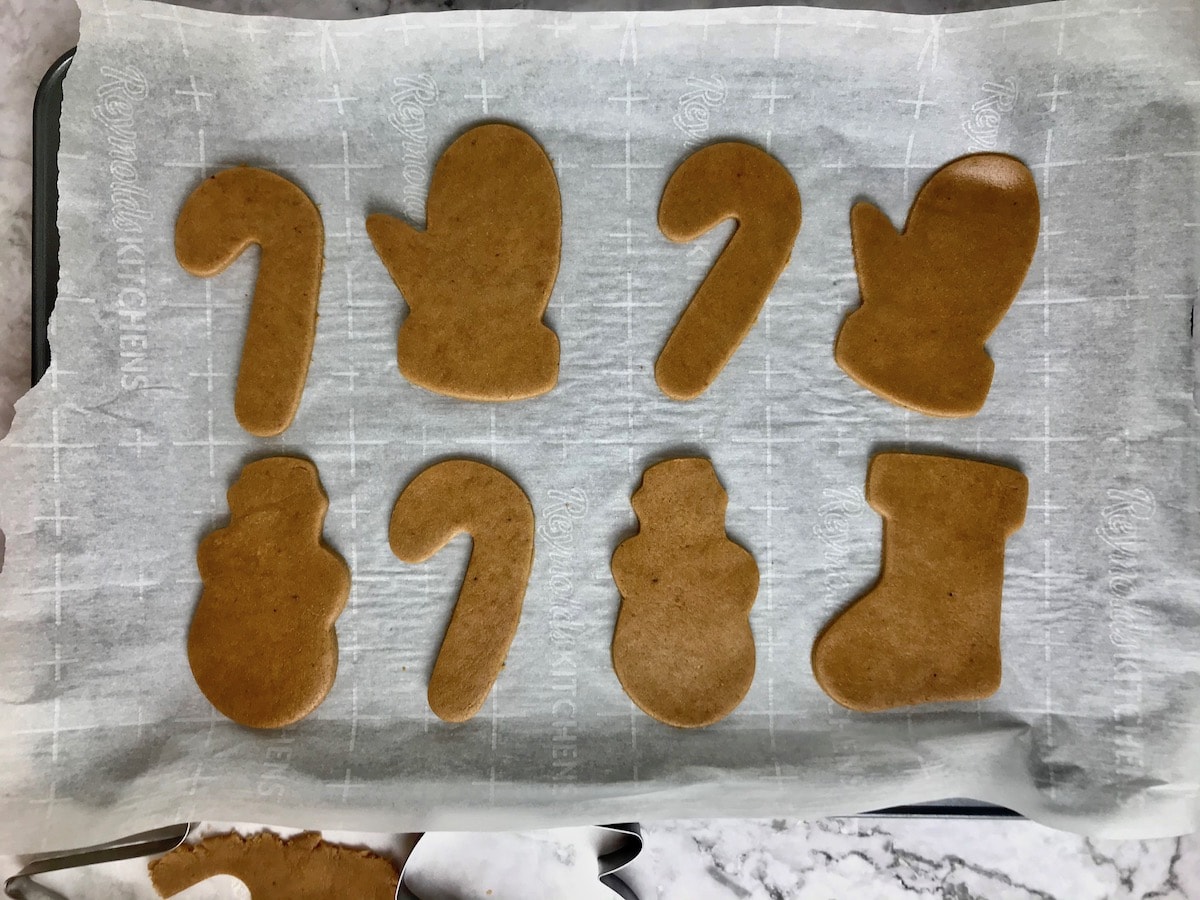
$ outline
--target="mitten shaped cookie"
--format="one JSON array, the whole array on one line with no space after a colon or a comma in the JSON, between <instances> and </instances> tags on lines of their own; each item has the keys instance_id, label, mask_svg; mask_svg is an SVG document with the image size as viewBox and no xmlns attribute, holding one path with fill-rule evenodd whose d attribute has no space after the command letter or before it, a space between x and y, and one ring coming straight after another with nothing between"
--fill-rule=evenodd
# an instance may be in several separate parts
<instances>
[{"instance_id":1,"label":"mitten shaped cookie","mask_svg":"<svg viewBox=\"0 0 1200 900\"><path fill-rule=\"evenodd\" d=\"M344 561L320 540L328 503L313 464L305 459L276 457L248 463L228 493L230 524L205 536L196 555L203 587L188 636L188 657L197 685L219 711L236 722L254 728L278 728L304 718L322 702L335 680L338 653L334 623L348 599L351 575Z\"/></svg>"},{"instance_id":2,"label":"mitten shaped cookie","mask_svg":"<svg viewBox=\"0 0 1200 900\"><path fill-rule=\"evenodd\" d=\"M151 880L160 897L169 898L218 875L232 875L248 887L251 900L332 900L337 897L358 900L394 900L400 875L391 861L370 852L327 843L316 833L306 832L285 841L271 831L244 837L235 833L209 836L197 844L183 844L148 864Z\"/></svg>"},{"instance_id":3,"label":"mitten shaped cookie","mask_svg":"<svg viewBox=\"0 0 1200 900\"><path fill-rule=\"evenodd\" d=\"M748 616L758 591L759 573L753 555L729 538L725 530L726 493L708 459L686 458L665 461L648 468L631 501L640 523L640 533L618 545L610 566L622 599L612 645L613 666L625 691L642 710L660 721L679 727L699 727L714 723L731 713L749 690L755 671L755 647Z\"/></svg>"},{"instance_id":4,"label":"mitten shaped cookie","mask_svg":"<svg viewBox=\"0 0 1200 900\"><path fill-rule=\"evenodd\" d=\"M852 240L863 304L844 321L834 346L837 364L862 386L895 403L932 416L963 417L980 411L990 388L994 365L983 344L1008 311L1023 282L1036 248L1040 218L1036 186L1029 168L1016 159L1002 154L986 153L960 158L937 171L919 191L902 234L897 232L884 213L868 202L856 203L851 212Z\"/></svg>"},{"instance_id":5,"label":"mitten shaped cookie","mask_svg":"<svg viewBox=\"0 0 1200 900\"><path fill-rule=\"evenodd\" d=\"M996 692L1001 679L1000 635L1001 603L1006 539L1024 523L1028 487L1025 475L1007 467L970 460L901 453L881 453L870 462L866 492L868 503L884 517L883 560L878 583L831 622L814 644L812 662L817 681L829 696L847 708L867 712L931 702L978 700Z\"/></svg>"},{"instance_id":6,"label":"mitten shaped cookie","mask_svg":"<svg viewBox=\"0 0 1200 900\"><path fill-rule=\"evenodd\" d=\"M558 379L559 344L555 333L541 321L557 277L561 244L561 200L553 167L540 145L524 131L502 123L473 128L452 143L435 166L428 195L426 231L417 231L403 221L380 213L368 217L366 227L376 250L410 309L398 337L398 363L403 376L413 383L445 395L472 400L505 401L531 397L550 391Z\"/></svg>"}]
</instances>

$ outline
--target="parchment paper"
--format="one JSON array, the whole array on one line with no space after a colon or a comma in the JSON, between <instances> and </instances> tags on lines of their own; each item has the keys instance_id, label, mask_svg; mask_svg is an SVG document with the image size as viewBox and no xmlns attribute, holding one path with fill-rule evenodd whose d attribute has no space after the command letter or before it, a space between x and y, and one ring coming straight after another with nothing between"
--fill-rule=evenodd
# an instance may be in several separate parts
<instances>
[{"instance_id":1,"label":"parchment paper","mask_svg":"<svg viewBox=\"0 0 1200 900\"><path fill-rule=\"evenodd\" d=\"M340 22L239 18L123 0L85 0L80 49L66 82L61 169L62 278L53 328L54 368L24 400L0 455L7 556L0 584L1 846L14 851L89 842L177 820L215 818L351 829L515 828L680 815L821 815L959 795L1002 803L1046 823L1108 836L1168 835L1200 827L1197 713L1200 702L1200 557L1194 349L1190 331L1197 284L1198 21L1193 5L1092 0L933 18L792 8L629 13L457 12ZM420 221L431 166L451 139L478 121L516 121L544 144L562 182L563 263L547 318L562 342L560 385L540 400L498 405L457 402L410 386L396 371L395 337L405 307L363 232L366 213L385 209ZM1019 465L1031 480L1028 521L1008 544L1003 621L1004 685L988 702L863 716L836 707L814 684L808 659L814 634L878 575L881 524L862 496L868 458L882 447L938 450ZM907 413L857 387L833 364L832 343L842 317L858 302L847 220L852 201L865 195L900 224L920 183L945 161L978 148L1014 152L1035 169L1045 214L1039 250L1024 290L988 345L997 365L990 397L977 418L945 422ZM183 646L200 587L193 557L199 537L226 521L225 492L246 460L283 451L313 458L332 502L324 534L353 567L353 597L338 623L341 668L331 695L310 719L278 733L250 733L215 714L192 681ZM628 500L648 463L680 451L710 455L730 497L728 531L758 557L763 584L751 618L759 651L756 681L740 709L715 727L682 733L632 708L612 672L608 650L619 599L607 566L613 547L636 526ZM257 262L253 251L217 279L192 279L174 261L172 235L178 206L204 175L243 161L286 173L320 204L328 236L319 335L299 417L281 441L252 439L234 421L231 395ZM707 394L684 405L659 394L651 370L662 343L730 231L726 225L692 245L671 245L654 224L662 184L692 147L731 135L759 142L791 169L802 192L804 223L792 260L750 336ZM490 702L471 723L450 727L430 714L423 692L470 546L465 536L423 566L404 566L388 550L385 525L399 489L433 459L466 454L495 463L522 483L538 513L540 541L520 629Z\"/></svg>"}]
</instances>

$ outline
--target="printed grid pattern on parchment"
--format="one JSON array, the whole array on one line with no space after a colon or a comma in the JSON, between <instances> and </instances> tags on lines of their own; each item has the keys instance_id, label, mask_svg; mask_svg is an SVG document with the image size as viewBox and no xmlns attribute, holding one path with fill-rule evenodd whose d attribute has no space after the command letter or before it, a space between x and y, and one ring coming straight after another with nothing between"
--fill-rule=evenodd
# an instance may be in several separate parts
<instances>
[{"instance_id":1,"label":"printed grid pattern on parchment","mask_svg":"<svg viewBox=\"0 0 1200 900\"><path fill-rule=\"evenodd\" d=\"M342 23L241 19L113 0L85 10L83 42L68 82L62 160L63 273L51 371L20 413L4 453L30 470L29 513L6 509L5 623L19 639L6 702L14 734L4 758L11 844L74 843L154 824L213 815L387 830L705 814L815 814L963 794L1009 804L1044 820L1114 831L1185 827L1195 801L1157 797L1147 786L1189 780L1191 624L1197 565L1172 550L1195 535L1197 435L1186 322L1195 297L1196 139L1195 54L1177 46L1195 15L1190 6L1085 3L926 19L786 8L640 14L462 13ZM563 265L547 317L562 342L560 386L536 403L462 404L408 386L396 372L395 337L404 306L364 235L364 216L378 208L420 221L430 168L448 141L470 125L498 118L524 125L551 154L564 198ZM812 681L807 654L817 630L876 577L880 520L861 499L868 458L885 447L943 450L1016 463L1030 476L1030 514L1008 546L1001 693L973 706L858 717L829 702ZM1025 288L989 345L997 364L992 394L978 418L944 422L906 413L857 388L832 363L832 337L857 296L847 217L853 199L868 196L900 224L922 180L951 158L979 148L1014 152L1036 172L1042 204L1041 244ZM225 521L224 491L246 458L285 451L314 459L331 502L325 534L353 569L352 599L339 621L340 677L326 702L306 722L272 735L250 734L217 716L192 683L181 644L199 588L193 558L197 538ZM752 617L759 657L754 688L731 718L701 733L674 732L643 716L619 689L607 655L618 598L607 567L612 548L636 526L628 500L648 463L678 451L710 455L730 495L728 531L758 557L763 582ZM299 418L282 439L256 441L238 428L230 403L256 261L252 252L216 279L189 279L174 263L171 235L177 206L203 176L243 161L290 176L320 205L327 233L318 340ZM679 311L723 245L728 226L690 245L671 245L657 231L655 212L664 181L693 147L730 135L757 141L789 167L803 194L804 224L793 256L754 329L710 392L690 405L666 401L653 384L652 364ZM496 463L528 491L542 526L522 627L486 708L470 723L452 728L430 717L423 690L468 550L461 540L422 566L402 566L386 547L386 520L399 489L433 459L465 454ZM127 113L140 150L109 142ZM1097 46L1112 50L1111 69L1096 66ZM1022 43L1024 63L1009 62L1008 43ZM285 85L267 103L259 85Z\"/></svg>"}]
</instances>

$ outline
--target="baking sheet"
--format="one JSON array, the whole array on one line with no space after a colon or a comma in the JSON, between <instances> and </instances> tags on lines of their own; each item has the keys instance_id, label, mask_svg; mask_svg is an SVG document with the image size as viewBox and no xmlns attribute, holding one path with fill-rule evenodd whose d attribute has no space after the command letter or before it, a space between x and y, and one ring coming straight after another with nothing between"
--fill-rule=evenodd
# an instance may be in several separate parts
<instances>
[{"instance_id":1,"label":"baking sheet","mask_svg":"<svg viewBox=\"0 0 1200 900\"><path fill-rule=\"evenodd\" d=\"M1116 837L1194 830L1198 571L1195 373L1190 325L1196 291L1197 25L1191 5L1085 2L928 18L791 8L629 13L488 12L413 14L351 23L245 18L111 0L85 4L80 51L67 80L60 162L62 269L50 372L24 401L0 455L7 557L0 581L0 701L5 705L0 844L15 850L76 844L174 820L237 817L280 824L389 831L531 827L647 816L825 814L961 794L1004 804L1050 824ZM454 402L407 384L395 370L394 338L404 307L361 227L367 211L390 210L419 222L430 166L462 129L494 118L517 122L539 138L555 163L564 196L563 264L547 318L562 341L560 386L539 400L495 406ZM880 525L861 497L868 457L883 447L944 450L1019 465L1030 478L1030 515L1007 551L1003 688L984 703L861 717L834 706L813 683L807 657L816 631L877 575ZM902 412L856 387L831 360L836 326L857 301L846 215L853 199L868 196L900 222L924 177L947 160L977 148L1012 151L1033 166L1043 198L1043 235L1026 288L990 342L997 375L986 408L974 420L940 421ZM354 571L352 601L339 621L340 672L331 696L309 720L275 734L252 734L215 715L191 680L182 646L199 589L193 549L227 515L223 494L245 460L278 451L305 454L318 464L331 504L325 535ZM607 652L618 600L606 563L635 523L627 500L648 463L678 451L709 454L730 494L729 532L757 555L764 579L752 619L760 655L754 688L734 716L702 732L675 732L634 710L612 674ZM252 251L218 279L191 279L175 265L171 237L178 206L203 175L245 161L289 175L321 205L328 236L320 329L300 415L282 439L254 440L235 424L231 393L257 260ZM787 164L801 188L805 218L795 254L756 327L712 389L689 405L665 400L652 381L656 352L729 231L723 227L690 247L669 244L655 228L656 201L670 172L695 145L728 135L755 139ZM469 548L463 537L422 567L399 564L386 545L386 520L399 489L432 459L466 454L497 463L527 489L543 526L522 624L492 699L472 723L447 726L428 713L423 690Z\"/></svg>"}]
</instances>

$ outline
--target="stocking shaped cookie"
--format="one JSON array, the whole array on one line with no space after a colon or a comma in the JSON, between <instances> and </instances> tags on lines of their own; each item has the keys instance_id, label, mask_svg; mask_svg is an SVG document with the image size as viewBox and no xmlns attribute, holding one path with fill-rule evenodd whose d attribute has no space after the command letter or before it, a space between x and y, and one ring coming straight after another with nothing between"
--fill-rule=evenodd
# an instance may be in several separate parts
<instances>
[{"instance_id":1,"label":"stocking shaped cookie","mask_svg":"<svg viewBox=\"0 0 1200 900\"><path fill-rule=\"evenodd\" d=\"M853 247L863 304L844 321L835 345L836 363L863 387L898 404L932 416L959 417L974 415L984 405L995 366L983 346L1017 295L1035 252L1039 228L1039 204L1033 176L1023 163L1006 155L986 153L961 158L938 170L918 192L903 233L898 233L883 212L866 201L855 205L851 213Z\"/></svg>"},{"instance_id":2,"label":"stocking shaped cookie","mask_svg":"<svg viewBox=\"0 0 1200 900\"><path fill-rule=\"evenodd\" d=\"M710 725L731 713L748 691L755 671L755 647L748 616L757 594L760 575L753 556L725 534L727 496L708 459L684 458L665 461L648 468L631 502L640 522L640 533L618 545L611 561L612 573L622 598L612 645L613 666L625 691L644 712L661 721L681 728Z\"/></svg>"},{"instance_id":3,"label":"stocking shaped cookie","mask_svg":"<svg viewBox=\"0 0 1200 900\"><path fill-rule=\"evenodd\" d=\"M461 722L473 717L484 703L500 671L517 628L533 560L535 527L533 509L525 492L503 473L485 464L469 460L447 460L422 471L403 491L394 506L389 528L389 543L396 556L407 563L421 563L433 555L458 533L469 531L474 542L468 567L430 679L427 701L435 714L446 721Z\"/></svg>"},{"instance_id":4,"label":"stocking shaped cookie","mask_svg":"<svg viewBox=\"0 0 1200 900\"><path fill-rule=\"evenodd\" d=\"M198 687L220 712L240 724L257 728L281 727L299 721L319 705L333 685L337 666L337 645L334 624L349 596L350 574L343 560L320 540L327 504L314 464L298 458L275 457L248 463L228 493L230 524L204 537L196 557L204 588L188 634L188 658Z\"/></svg>"},{"instance_id":5,"label":"stocking shaped cookie","mask_svg":"<svg viewBox=\"0 0 1200 900\"><path fill-rule=\"evenodd\" d=\"M244 838L236 833L209 836L197 844L183 844L148 864L151 880L160 897L169 898L218 875L231 875L249 887L251 900L333 900L338 897L359 900L394 900L399 879L395 864L373 853L324 842L319 834L309 832L284 840L269 831Z\"/></svg>"},{"instance_id":6,"label":"stocking shaped cookie","mask_svg":"<svg viewBox=\"0 0 1200 900\"><path fill-rule=\"evenodd\" d=\"M1027 499L1027 480L1018 470L971 460L884 452L871 460L866 491L868 503L884 517L883 560L879 581L869 592L842 612L817 639L811 658L816 679L828 695L845 707L867 712L931 702L977 700L991 695L1000 687L1001 665L999 641L1005 541L1023 523Z\"/></svg>"},{"instance_id":7,"label":"stocking shaped cookie","mask_svg":"<svg viewBox=\"0 0 1200 900\"><path fill-rule=\"evenodd\" d=\"M524 131L502 123L473 127L449 146L435 166L427 201L427 229L423 232L383 213L369 216L365 225L376 250L410 309L397 338L399 369L407 380L435 392L463 399L499 401L527 398L550 391L557 381L559 346L555 333L541 321L557 276L561 243L561 202L555 173L543 149Z\"/></svg>"}]
</instances>

